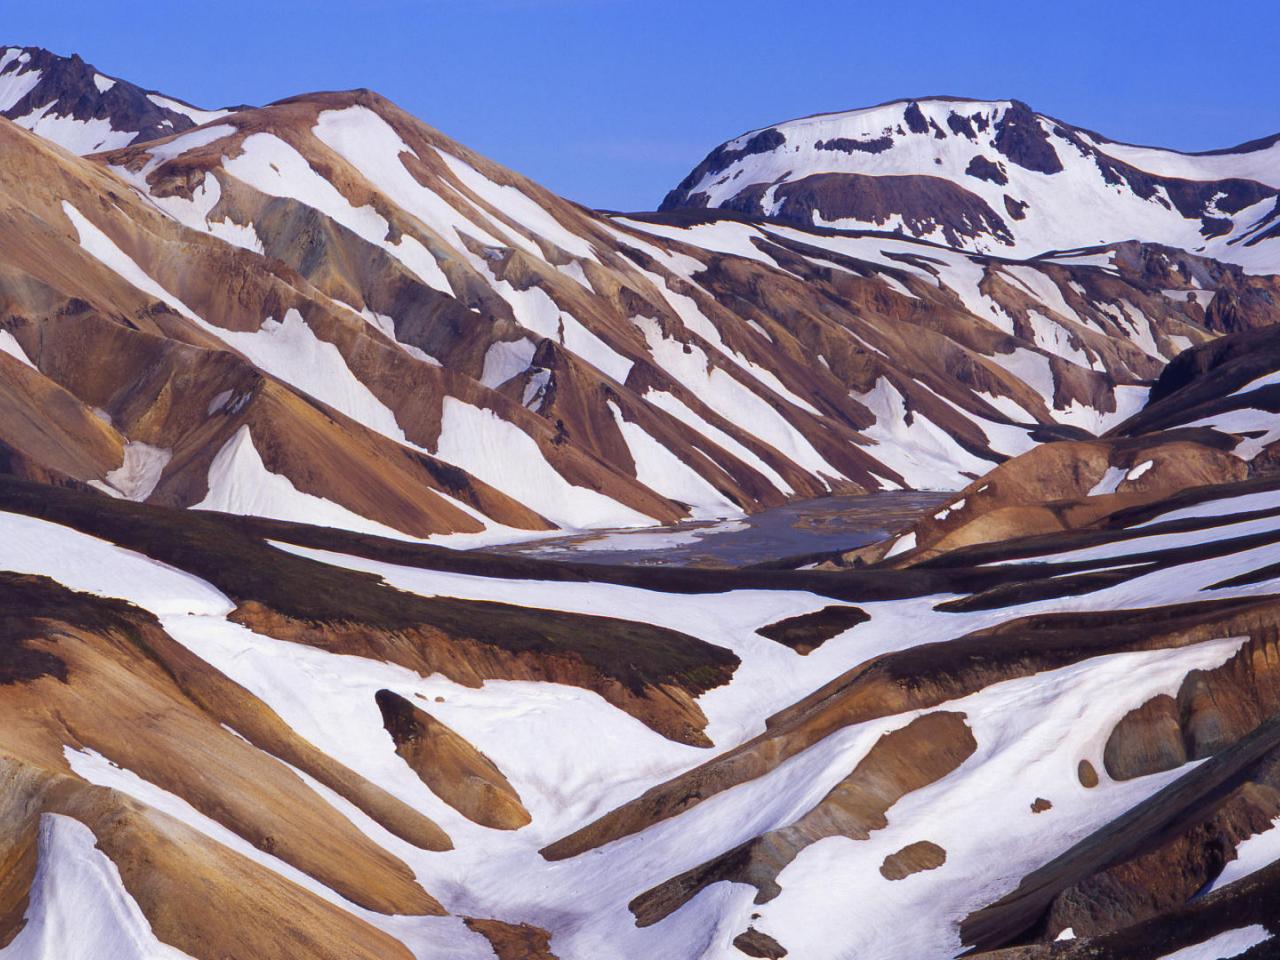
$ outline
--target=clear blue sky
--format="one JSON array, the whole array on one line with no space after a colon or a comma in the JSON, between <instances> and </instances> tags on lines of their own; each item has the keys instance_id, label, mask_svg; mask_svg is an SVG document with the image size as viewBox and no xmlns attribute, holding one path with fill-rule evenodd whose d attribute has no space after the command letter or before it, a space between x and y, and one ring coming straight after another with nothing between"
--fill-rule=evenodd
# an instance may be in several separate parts
<instances>
[{"instance_id":1,"label":"clear blue sky","mask_svg":"<svg viewBox=\"0 0 1280 960\"><path fill-rule=\"evenodd\" d=\"M1036 109L1120 139L1192 150L1218 148L1280 131L1280 74L1277 70L1280 3L1245 0L1147 3L1125 2L1020 3L803 0L374 0L367 2L209 0L162 4L100 0L0 0L0 42L41 45L60 53L78 52L102 70L207 106L267 102L304 91L373 87L440 130L581 203L616 209L650 209L716 144L746 130L802 115L927 94L1024 99Z\"/></svg>"}]
</instances>

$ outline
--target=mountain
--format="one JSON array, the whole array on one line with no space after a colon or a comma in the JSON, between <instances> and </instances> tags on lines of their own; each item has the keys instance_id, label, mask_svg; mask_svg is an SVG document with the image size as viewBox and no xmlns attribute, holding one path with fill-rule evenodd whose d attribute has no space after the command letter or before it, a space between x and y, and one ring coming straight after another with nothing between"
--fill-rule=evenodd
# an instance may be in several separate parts
<instances>
[{"instance_id":1,"label":"mountain","mask_svg":"<svg viewBox=\"0 0 1280 960\"><path fill-rule=\"evenodd\" d=\"M181 100L143 89L127 81L100 73L76 54L65 58L38 47L0 47L0 115L80 155L159 138L217 119L229 111L199 109Z\"/></svg>"},{"instance_id":2,"label":"mountain","mask_svg":"<svg viewBox=\"0 0 1280 960\"><path fill-rule=\"evenodd\" d=\"M1080 255L1009 261L888 237L821 233L729 220L609 217L585 210L478 156L370 93L317 94L232 114L178 135L77 160L57 156L11 126L4 134L10 156L9 205L49 255L10 259L5 329L42 378L40 388L78 407L75 439L64 421L32 437L25 421L0 434L29 474L114 486L109 476L147 478L122 492L160 502L298 519L322 508L337 525L423 535L630 525L742 513L792 497L901 487L956 488L1041 438L1100 430L1133 410L1165 361L1224 322L1218 303L1245 304L1231 316L1254 317L1273 287L1235 266L1149 245L1125 244ZM350 484L352 446L385 451L375 487ZM301 430L259 407L251 382L302 416L324 422ZM230 380L194 372L204 391L173 390L181 366L243 370ZM85 343L107 344L120 360L87 376ZM24 170L49 167L35 196ZM97 410L108 415L115 437L104 442Z\"/></svg>"},{"instance_id":3,"label":"mountain","mask_svg":"<svg viewBox=\"0 0 1280 960\"><path fill-rule=\"evenodd\" d=\"M469 150L370 91L307 94L84 155L0 117L0 854L0 960L482 960L693 958L1136 960L1280 956L1280 427L1280 281L1242 253L1184 241L1199 221L1179 214L1058 250L819 225L703 204L629 216L586 210ZM872 546L724 569L555 562L467 548L554 533L741 516L802 498L898 488L951 490L947 500ZM32 54L6 60L0 78L62 75L68 103L106 97L91 67ZM1008 172L1040 148L1010 106L991 135ZM1089 179L1058 178L1046 197L1074 230ZM1267 254L1268 243L1240 210L1220 247ZM918 177L905 140L888 176ZM916 189L887 197L905 219ZM949 221L948 187L928 204Z\"/></svg>"},{"instance_id":4,"label":"mountain","mask_svg":"<svg viewBox=\"0 0 1280 960\"><path fill-rule=\"evenodd\" d=\"M1025 256L1133 240L1165 244L1240 265L1255 273L1276 273L1280 262L1280 135L1199 155L1125 144L1033 111L1023 102L928 98L799 119L752 131L716 147L665 199L661 209L725 209L804 227L884 230L987 254Z\"/></svg>"},{"instance_id":5,"label":"mountain","mask_svg":"<svg viewBox=\"0 0 1280 960\"><path fill-rule=\"evenodd\" d=\"M1008 461L962 491L931 516L924 517L894 539L840 556L834 566L891 560L895 567L913 566L976 545L1106 527L1108 516L1131 516L1141 508L1185 492L1275 476L1280 470L1280 388L1280 345L1266 328L1227 335L1183 352L1162 371L1142 409L1094 440L1047 443Z\"/></svg>"}]
</instances>

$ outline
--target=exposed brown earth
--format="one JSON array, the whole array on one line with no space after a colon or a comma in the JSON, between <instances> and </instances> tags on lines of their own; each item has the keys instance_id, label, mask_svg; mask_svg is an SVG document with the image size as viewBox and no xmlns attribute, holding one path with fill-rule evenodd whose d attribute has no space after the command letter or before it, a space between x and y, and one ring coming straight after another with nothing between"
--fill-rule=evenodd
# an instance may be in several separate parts
<instances>
[{"instance_id":1,"label":"exposed brown earth","mask_svg":"<svg viewBox=\"0 0 1280 960\"><path fill-rule=\"evenodd\" d=\"M1248 464L1223 449L1203 442L1157 437L1048 443L1006 462L963 490L942 509L912 525L917 547L888 561L893 566L913 565L964 547L1087 528L1116 513L1160 501L1189 488L1242 480L1248 476ZM849 553L839 563L868 562L884 555L890 541ZM1122 472L1114 491L1089 495L1111 470Z\"/></svg>"},{"instance_id":2,"label":"exposed brown earth","mask_svg":"<svg viewBox=\"0 0 1280 960\"><path fill-rule=\"evenodd\" d=\"M493 762L458 734L414 704L386 689L378 691L377 700L387 730L396 744L397 752L432 791L469 819L479 824L497 829L515 830L528 824L531 819L521 802L518 794Z\"/></svg>"},{"instance_id":3,"label":"exposed brown earth","mask_svg":"<svg viewBox=\"0 0 1280 960\"><path fill-rule=\"evenodd\" d=\"M808 654L828 640L871 618L857 607L841 606L827 606L818 611L793 617L760 628L755 632L790 647L800 654Z\"/></svg>"},{"instance_id":4,"label":"exposed brown earth","mask_svg":"<svg viewBox=\"0 0 1280 960\"><path fill-rule=\"evenodd\" d=\"M1098 786L1099 782L1098 774L1092 763L1086 759L1082 759L1079 763L1077 769L1077 778L1081 785L1087 789L1092 789Z\"/></svg>"},{"instance_id":5,"label":"exposed brown earth","mask_svg":"<svg viewBox=\"0 0 1280 960\"><path fill-rule=\"evenodd\" d=\"M739 950L748 956L765 960L780 960L788 955L788 951L772 937L754 928L749 929L736 937L732 943Z\"/></svg>"},{"instance_id":6,"label":"exposed brown earth","mask_svg":"<svg viewBox=\"0 0 1280 960\"><path fill-rule=\"evenodd\" d=\"M559 960L550 950L550 934L541 928L527 924L514 924L497 920L466 917L465 922L468 928L484 936L490 943L498 960Z\"/></svg>"},{"instance_id":7,"label":"exposed brown earth","mask_svg":"<svg viewBox=\"0 0 1280 960\"><path fill-rule=\"evenodd\" d=\"M767 721L767 732L647 792L542 850L552 861L572 857L665 820L734 785L762 776L790 757L846 726L911 710L929 708L979 690L993 683L1063 666L1105 653L1169 648L1266 629L1276 614L1274 598L1212 601L1161 608L1080 614L1050 614L1021 618L945 642L927 643L884 655L857 666Z\"/></svg>"},{"instance_id":8,"label":"exposed brown earth","mask_svg":"<svg viewBox=\"0 0 1280 960\"><path fill-rule=\"evenodd\" d=\"M861 841L887 824L885 813L904 795L934 782L956 769L977 747L962 713L936 712L920 716L903 727L882 736L850 774L828 792L818 804L790 826L764 834L635 898L629 905L639 926L654 924L684 904L706 886L721 880L749 883L757 888L755 903L765 903L782 892L776 877L805 847L825 837L842 836ZM928 857L924 851L914 851L922 864Z\"/></svg>"},{"instance_id":9,"label":"exposed brown earth","mask_svg":"<svg viewBox=\"0 0 1280 960\"><path fill-rule=\"evenodd\" d=\"M919 872L935 869L943 865L947 859L945 850L930 841L917 841L885 857L879 869L882 876L891 881L900 880Z\"/></svg>"}]
</instances>

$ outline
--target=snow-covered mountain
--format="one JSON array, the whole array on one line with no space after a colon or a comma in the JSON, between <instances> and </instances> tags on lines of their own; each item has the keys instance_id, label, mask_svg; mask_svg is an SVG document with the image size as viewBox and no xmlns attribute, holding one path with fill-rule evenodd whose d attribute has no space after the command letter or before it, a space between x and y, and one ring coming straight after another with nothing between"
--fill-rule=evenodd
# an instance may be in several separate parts
<instances>
[{"instance_id":1,"label":"snow-covered mountain","mask_svg":"<svg viewBox=\"0 0 1280 960\"><path fill-rule=\"evenodd\" d=\"M75 153L87 154L171 135L225 115L227 110L202 110L175 98L141 88L128 81L103 74L77 56L63 57L38 47L0 47L0 114Z\"/></svg>"},{"instance_id":2,"label":"snow-covered mountain","mask_svg":"<svg viewBox=\"0 0 1280 960\"><path fill-rule=\"evenodd\" d=\"M0 118L0 778L0 960L640 960L843 960L1177 960L1276 957L1280 946L1280 394L1280 279L1261 267L1275 228L1245 223L1276 190L1244 169L1275 146L1232 152L1233 172L1181 188L1161 173L1148 202L1132 156L1114 203L1133 230L1038 248L1052 209L1079 231L1090 177L1031 169L1066 150L1131 151L1071 127L1055 133L1017 105L898 104L887 147L814 149L888 164L872 176L911 182L872 194L923 235L839 229L758 209L679 209L623 216L585 210L471 151L369 91L305 95L260 108L144 123L115 112L91 156L73 155L131 87L82 64L19 51L0 65L0 82L29 124ZM602 566L451 549L570 530L734 516L798 498L899 487L955 490L947 502L870 548L737 569ZM987 214L945 186L921 198L914 137L983 154L1009 184L1059 184L1002 244ZM731 164L780 154L764 131L719 154ZM1222 212L1228 233L1185 243Z\"/></svg>"},{"instance_id":3,"label":"snow-covered mountain","mask_svg":"<svg viewBox=\"0 0 1280 960\"><path fill-rule=\"evenodd\" d=\"M71 469L16 426L0 438L43 471L157 500L297 519L324 505L333 523L423 536L622 526L737 514L793 496L900 487L955 489L1043 437L1093 433L1133 412L1164 362L1222 325L1217 305L1270 295L1269 282L1207 259L1137 243L1023 262L983 257L907 239L812 232L736 221L602 216L574 205L453 142L372 93L313 95L228 115L182 134L74 161L9 126L7 203L50 251L38 262L16 259L4 326L49 391L72 395L96 445L106 411L112 442ZM322 417L327 443L385 449L393 493L350 481L345 457L324 453L244 383L288 395L290 416ZM87 377L86 337L120 352L168 355L140 395L133 364L120 362ZM235 378L200 377L203 390L171 392L177 367L236 368ZM29 170L57 188L31 195Z\"/></svg>"},{"instance_id":4,"label":"snow-covered mountain","mask_svg":"<svg viewBox=\"0 0 1280 960\"><path fill-rule=\"evenodd\" d=\"M664 201L663 210L716 207L806 227L884 230L978 252L1019 257L1132 240L1165 244L1242 265L1256 273L1280 272L1280 135L1201 155L1125 144L1035 112L1022 102L929 98L800 119L751 131L714 149Z\"/></svg>"}]
</instances>

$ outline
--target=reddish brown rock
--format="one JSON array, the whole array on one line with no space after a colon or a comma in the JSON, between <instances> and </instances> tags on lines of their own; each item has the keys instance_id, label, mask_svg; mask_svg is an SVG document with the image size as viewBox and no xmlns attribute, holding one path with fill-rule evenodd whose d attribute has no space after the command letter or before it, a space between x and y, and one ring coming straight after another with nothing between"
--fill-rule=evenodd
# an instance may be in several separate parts
<instances>
[{"instance_id":1,"label":"reddish brown rock","mask_svg":"<svg viewBox=\"0 0 1280 960\"><path fill-rule=\"evenodd\" d=\"M879 869L882 876L891 881L901 880L913 874L938 868L946 862L946 853L943 848L929 841L918 841L886 856Z\"/></svg>"},{"instance_id":2,"label":"reddish brown rock","mask_svg":"<svg viewBox=\"0 0 1280 960\"><path fill-rule=\"evenodd\" d=\"M550 949L551 934L543 929L526 923L515 924L493 919L467 917L463 919L468 928L485 937L491 945L498 960L559 960Z\"/></svg>"},{"instance_id":3,"label":"reddish brown rock","mask_svg":"<svg viewBox=\"0 0 1280 960\"><path fill-rule=\"evenodd\" d=\"M496 829L513 830L529 824L531 818L521 802L518 794L495 764L471 744L448 727L394 692L383 689L376 695L386 728L396 745L396 750L434 793L473 822Z\"/></svg>"},{"instance_id":4,"label":"reddish brown rock","mask_svg":"<svg viewBox=\"0 0 1280 960\"><path fill-rule=\"evenodd\" d=\"M1078 765L1077 774L1080 784L1085 787L1091 789L1098 786L1099 782L1099 777L1094 767L1090 761L1086 760L1081 760Z\"/></svg>"},{"instance_id":5,"label":"reddish brown rock","mask_svg":"<svg viewBox=\"0 0 1280 960\"><path fill-rule=\"evenodd\" d=\"M772 937L750 926L748 930L736 936L732 944L740 951L750 957L766 960L780 960L788 955L788 951Z\"/></svg>"}]
</instances>

